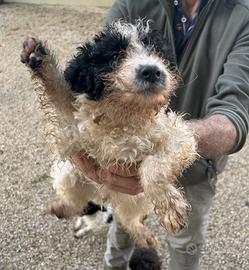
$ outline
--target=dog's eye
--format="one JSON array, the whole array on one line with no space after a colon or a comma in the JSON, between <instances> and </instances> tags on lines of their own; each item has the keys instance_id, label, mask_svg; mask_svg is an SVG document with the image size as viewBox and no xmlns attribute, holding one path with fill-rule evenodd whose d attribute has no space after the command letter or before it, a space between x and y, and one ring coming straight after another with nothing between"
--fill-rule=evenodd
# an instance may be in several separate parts
<instances>
[{"instance_id":1,"label":"dog's eye","mask_svg":"<svg viewBox=\"0 0 249 270\"><path fill-rule=\"evenodd\" d=\"M124 58L124 51L120 51L120 52L113 54L112 59L113 61L118 62L123 58Z\"/></svg>"},{"instance_id":2,"label":"dog's eye","mask_svg":"<svg viewBox=\"0 0 249 270\"><path fill-rule=\"evenodd\" d=\"M112 58L114 61L118 60L118 58L119 54L114 54Z\"/></svg>"}]
</instances>

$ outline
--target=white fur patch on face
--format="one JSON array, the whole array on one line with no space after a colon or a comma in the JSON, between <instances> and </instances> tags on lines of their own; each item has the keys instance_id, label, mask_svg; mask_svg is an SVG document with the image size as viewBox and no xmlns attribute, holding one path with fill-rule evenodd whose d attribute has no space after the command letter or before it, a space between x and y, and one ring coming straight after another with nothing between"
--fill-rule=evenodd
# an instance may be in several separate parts
<instances>
[{"instance_id":1,"label":"white fur patch on face","mask_svg":"<svg viewBox=\"0 0 249 270\"><path fill-rule=\"evenodd\" d=\"M116 88L122 90L122 89L126 92L131 92L135 93L140 91L141 84L139 85L137 78L137 72L141 66L154 66L158 68L158 69L165 78L165 82L162 85L162 90L168 90L172 89L175 81L173 76L170 71L164 59L157 55L153 48L153 43L150 47L145 47L140 38L141 35L145 36L149 34L150 30L149 24L148 20L146 23L142 20L138 20L135 25L127 23L122 23L122 21L118 21L113 23L114 30L119 32L123 37L129 41L129 45L126 52L126 57L120 65L112 76L112 78L115 83Z\"/></svg>"},{"instance_id":2,"label":"white fur patch on face","mask_svg":"<svg viewBox=\"0 0 249 270\"><path fill-rule=\"evenodd\" d=\"M165 64L163 63L162 59L157 56L146 51L145 49L141 48L141 50L135 51L131 50L128 57L124 63L123 68L121 69L126 69L126 72L129 77L134 80L136 75L136 70L138 70L140 66L157 66L160 71L165 73L166 77L169 73L166 68Z\"/></svg>"},{"instance_id":3,"label":"white fur patch on face","mask_svg":"<svg viewBox=\"0 0 249 270\"><path fill-rule=\"evenodd\" d=\"M165 81L162 85L162 91L171 91L175 82L175 80L168 67L165 63L163 59L153 53L149 52L141 45L139 48L139 46L131 48L127 55L127 57L120 66L118 70L115 75L116 75L116 82L117 88L122 89L126 92L138 92L141 90L138 82L137 73L141 66L156 66L160 71L162 75L164 73Z\"/></svg>"},{"instance_id":4,"label":"white fur patch on face","mask_svg":"<svg viewBox=\"0 0 249 270\"><path fill-rule=\"evenodd\" d=\"M111 70L101 77L105 86L100 100L92 102L84 95L79 95L75 103L77 111L74 115L77 120L86 119L92 119L79 125L81 134L84 130L84 127L89 124L106 125L112 125L112 123L122 123L122 125L127 125L127 121L132 122L134 126L143 125L148 122L141 119L147 118L154 117L161 107L168 104L172 93L175 89L176 83L176 78L170 69L166 59L160 55L164 55L158 47L159 44L153 44L154 39L148 24L140 20L137 25L129 24L119 21L112 24L108 29L113 37L118 37L118 42L125 43L122 50L117 43L113 49L120 55L117 57L118 61L115 60ZM150 75L146 77L146 72Z\"/></svg>"},{"instance_id":5,"label":"white fur patch on face","mask_svg":"<svg viewBox=\"0 0 249 270\"><path fill-rule=\"evenodd\" d=\"M141 33L148 34L150 30L149 23L147 20L145 24L143 19L138 19L135 25L130 23L124 23L120 20L113 23L113 25L114 29L120 33L123 37L129 39L132 45L133 44L134 45L139 44L139 33Z\"/></svg>"}]
</instances>

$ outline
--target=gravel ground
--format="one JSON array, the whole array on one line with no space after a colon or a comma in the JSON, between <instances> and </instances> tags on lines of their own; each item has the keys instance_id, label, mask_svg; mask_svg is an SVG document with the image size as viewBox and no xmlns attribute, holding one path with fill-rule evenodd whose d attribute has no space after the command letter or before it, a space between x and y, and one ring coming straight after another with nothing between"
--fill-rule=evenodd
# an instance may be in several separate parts
<instances>
[{"instance_id":1,"label":"gravel ground","mask_svg":"<svg viewBox=\"0 0 249 270\"><path fill-rule=\"evenodd\" d=\"M50 181L47 176L51 162L51 154L43 138L40 121L40 115L29 74L19 61L19 57L22 41L27 35L38 36L42 39L49 40L63 65L70 58L73 51L80 43L90 37L103 25L107 10L98 8L41 6L11 4L13 5L0 5L0 113L1 117L0 142L0 269L37 269L53 270L58 269L71 269L96 270L100 269L103 253L105 249L106 232L102 232L96 235L91 235L80 240L75 240L72 232L73 222L60 221L52 217L43 215L43 211L48 203L54 196ZM231 158L226 171L220 178L218 185L218 190L211 213L211 222L206 243L203 252L203 270L226 270L244 270L249 269L249 205L248 164L249 145L246 145L242 151ZM163 232L155 223L153 216L149 221L150 226L159 234L162 240L161 254L164 259L164 269L167 269L166 262L168 257Z\"/></svg>"}]
</instances>

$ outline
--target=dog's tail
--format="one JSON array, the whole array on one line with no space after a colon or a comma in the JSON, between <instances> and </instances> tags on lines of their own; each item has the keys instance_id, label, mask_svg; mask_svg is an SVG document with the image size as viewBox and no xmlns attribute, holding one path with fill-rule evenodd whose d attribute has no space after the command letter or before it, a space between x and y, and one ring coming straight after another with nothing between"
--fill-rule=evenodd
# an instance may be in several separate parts
<instances>
[{"instance_id":1,"label":"dog's tail","mask_svg":"<svg viewBox=\"0 0 249 270\"><path fill-rule=\"evenodd\" d=\"M159 270L163 269L161 267L162 263L160 258L156 250L155 249L141 248L137 248L135 249L130 261L130 266L131 270Z\"/></svg>"}]
</instances>

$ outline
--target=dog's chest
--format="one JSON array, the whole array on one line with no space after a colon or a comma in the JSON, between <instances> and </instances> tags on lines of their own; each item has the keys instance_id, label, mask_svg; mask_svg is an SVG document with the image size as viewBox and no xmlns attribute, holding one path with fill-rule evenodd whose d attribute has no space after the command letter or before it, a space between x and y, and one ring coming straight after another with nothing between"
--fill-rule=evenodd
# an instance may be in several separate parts
<instances>
[{"instance_id":1,"label":"dog's chest","mask_svg":"<svg viewBox=\"0 0 249 270\"><path fill-rule=\"evenodd\" d=\"M82 148L92 157L102 164L107 164L119 162L124 162L128 164L135 163L144 159L148 155L153 153L155 149L155 141L154 143L150 132L143 131L138 133L135 128L129 127L118 128L109 129L96 124L94 124L89 121L85 121L79 124L80 138L80 143Z\"/></svg>"}]
</instances>

